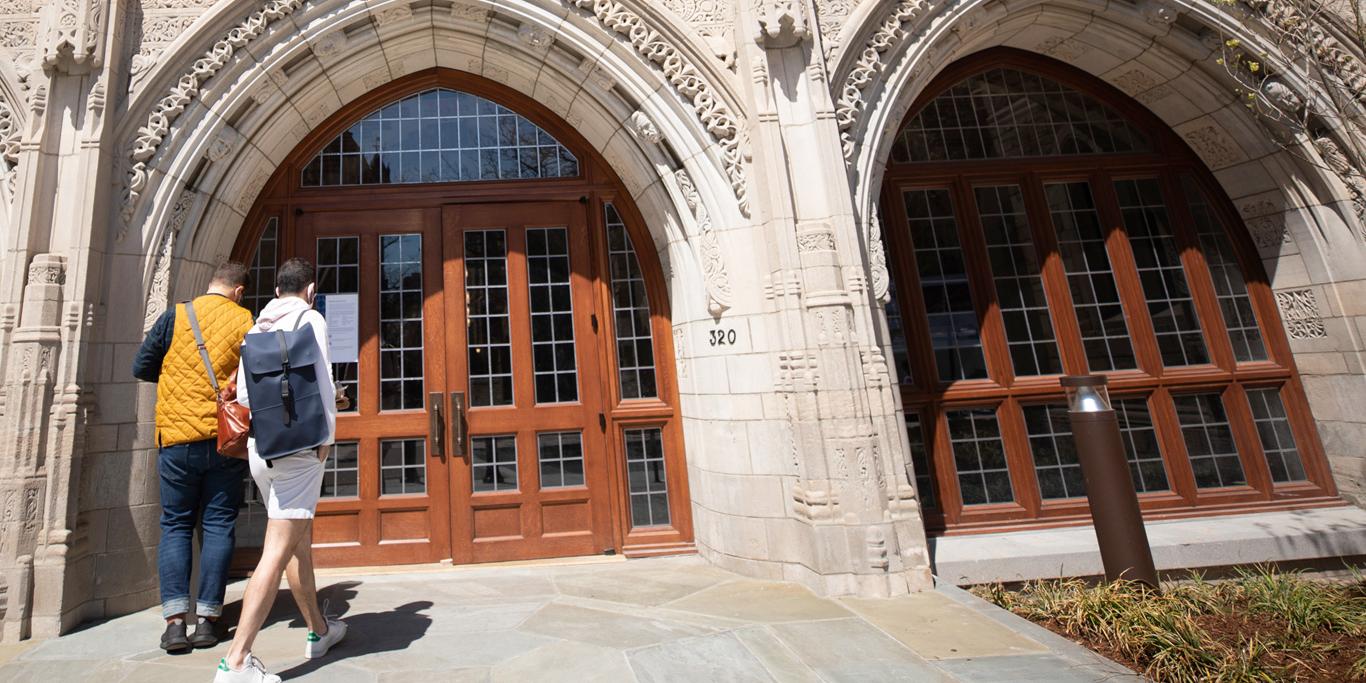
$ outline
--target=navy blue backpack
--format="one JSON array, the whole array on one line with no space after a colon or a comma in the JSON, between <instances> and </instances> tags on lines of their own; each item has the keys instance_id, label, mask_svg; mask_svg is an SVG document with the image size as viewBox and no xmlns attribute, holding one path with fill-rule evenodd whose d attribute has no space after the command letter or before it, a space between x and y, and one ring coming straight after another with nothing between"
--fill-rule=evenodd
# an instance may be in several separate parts
<instances>
[{"instance_id":1,"label":"navy blue backpack","mask_svg":"<svg viewBox=\"0 0 1366 683\"><path fill-rule=\"evenodd\" d=\"M328 381L317 376L316 364L322 357L311 325L305 324L291 331L278 329L246 335L241 354L252 418L252 430L257 452L262 459L268 461L318 447L326 442L330 431L320 391L320 381Z\"/></svg>"}]
</instances>

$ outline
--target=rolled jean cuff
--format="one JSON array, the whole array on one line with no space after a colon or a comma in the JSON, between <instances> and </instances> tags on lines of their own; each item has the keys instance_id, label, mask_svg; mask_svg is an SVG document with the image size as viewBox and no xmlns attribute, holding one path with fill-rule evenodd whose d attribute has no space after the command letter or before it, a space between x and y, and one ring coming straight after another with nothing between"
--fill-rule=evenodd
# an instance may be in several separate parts
<instances>
[{"instance_id":1,"label":"rolled jean cuff","mask_svg":"<svg viewBox=\"0 0 1366 683\"><path fill-rule=\"evenodd\" d=\"M213 603L202 601L198 601L194 610L197 617L202 617L217 618L221 616L223 608L222 603Z\"/></svg>"},{"instance_id":2,"label":"rolled jean cuff","mask_svg":"<svg viewBox=\"0 0 1366 683\"><path fill-rule=\"evenodd\" d=\"M190 603L189 596L169 599L163 602L162 606L163 618L170 618L174 616L185 614L189 612Z\"/></svg>"}]
</instances>

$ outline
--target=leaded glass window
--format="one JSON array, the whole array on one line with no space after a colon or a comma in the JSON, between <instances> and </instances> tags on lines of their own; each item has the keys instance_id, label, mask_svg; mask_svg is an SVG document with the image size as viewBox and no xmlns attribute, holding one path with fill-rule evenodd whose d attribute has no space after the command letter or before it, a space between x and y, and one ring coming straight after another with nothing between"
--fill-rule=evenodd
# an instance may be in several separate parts
<instances>
[{"instance_id":1,"label":"leaded glass window","mask_svg":"<svg viewBox=\"0 0 1366 683\"><path fill-rule=\"evenodd\" d=\"M1001 433L995 410L987 407L948 411L947 416L949 435L959 487L964 505L972 505L1009 502L1014 496Z\"/></svg>"},{"instance_id":2,"label":"leaded glass window","mask_svg":"<svg viewBox=\"0 0 1366 683\"><path fill-rule=\"evenodd\" d=\"M316 263L317 291L319 295L342 294L358 294L360 274L360 237L318 237L316 243L317 259ZM345 412L359 412L359 364L355 362L333 362L333 378L351 402Z\"/></svg>"},{"instance_id":3,"label":"leaded glass window","mask_svg":"<svg viewBox=\"0 0 1366 683\"><path fill-rule=\"evenodd\" d=\"M1084 483L1057 375L1107 374L1131 477L1145 509L1165 511L1242 501L1332 500L1316 432L1298 427L1312 420L1280 330L1275 302L1237 212L1184 140L1106 84L1058 62L1009 50L988 50L933 80L894 138L879 197L896 205L886 230L891 289L885 302L888 338L878 340L896 365L916 486L924 506L939 505L927 523L961 531L1086 517Z\"/></svg>"},{"instance_id":4,"label":"leaded glass window","mask_svg":"<svg viewBox=\"0 0 1366 683\"><path fill-rule=\"evenodd\" d=\"M1207 362L1208 358L1196 310L1171 227L1165 200L1156 179L1120 180L1115 185L1124 224L1134 256L1163 363L1169 366L1193 365Z\"/></svg>"},{"instance_id":5,"label":"leaded glass window","mask_svg":"<svg viewBox=\"0 0 1366 683\"><path fill-rule=\"evenodd\" d=\"M985 238L997 295L1014 369L1017 375L1057 374L1062 370L1040 271L1040 266L1024 205L1024 197L1018 185L975 187L975 199Z\"/></svg>"},{"instance_id":6,"label":"leaded glass window","mask_svg":"<svg viewBox=\"0 0 1366 683\"><path fill-rule=\"evenodd\" d=\"M241 304L250 311L253 316L259 315L261 310L274 296L276 272L278 262L279 224L278 218L270 217L267 221L249 266L249 282Z\"/></svg>"},{"instance_id":7,"label":"leaded glass window","mask_svg":"<svg viewBox=\"0 0 1366 683\"><path fill-rule=\"evenodd\" d=\"M1046 184L1045 192L1069 286L1090 370L1097 371L1126 369L1135 367L1135 358L1117 285L1106 248L1105 236L1089 185L1084 182Z\"/></svg>"},{"instance_id":8,"label":"leaded glass window","mask_svg":"<svg viewBox=\"0 0 1366 683\"><path fill-rule=\"evenodd\" d=\"M1197 238L1212 278L1219 305L1236 359L1241 362L1267 360L1266 350L1248 294L1246 282L1223 225L1210 205L1204 193L1190 176L1184 176L1181 183L1190 209Z\"/></svg>"},{"instance_id":9,"label":"leaded glass window","mask_svg":"<svg viewBox=\"0 0 1366 683\"><path fill-rule=\"evenodd\" d=\"M579 162L573 154L538 125L499 104L472 94L444 88L435 88L405 97L374 111L334 138L301 170L302 187L317 187L576 177L580 174Z\"/></svg>"},{"instance_id":10,"label":"leaded glass window","mask_svg":"<svg viewBox=\"0 0 1366 683\"><path fill-rule=\"evenodd\" d=\"M644 277L630 237L625 225L615 207L609 203L604 206L608 242L619 380L622 399L650 398L657 395L649 304Z\"/></svg>"},{"instance_id":11,"label":"leaded glass window","mask_svg":"<svg viewBox=\"0 0 1366 683\"><path fill-rule=\"evenodd\" d=\"M1149 146L1143 135L1113 109L1080 92L1047 77L1010 68L994 68L969 77L929 102L906 124L892 152L896 162L1012 158L1145 151Z\"/></svg>"},{"instance_id":12,"label":"leaded glass window","mask_svg":"<svg viewBox=\"0 0 1366 683\"><path fill-rule=\"evenodd\" d=\"M948 191L941 189L907 191L904 195L908 220L920 277L920 288L924 299L939 378L941 382L986 377L986 366L982 350L977 314L974 308L969 278L961 252L954 208Z\"/></svg>"}]
</instances>

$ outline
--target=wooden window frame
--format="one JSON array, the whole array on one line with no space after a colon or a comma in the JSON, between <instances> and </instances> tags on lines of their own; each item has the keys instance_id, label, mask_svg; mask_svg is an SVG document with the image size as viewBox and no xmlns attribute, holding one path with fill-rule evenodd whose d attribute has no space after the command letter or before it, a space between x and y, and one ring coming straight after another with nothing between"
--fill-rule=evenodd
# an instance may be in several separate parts
<instances>
[{"instance_id":1,"label":"wooden window frame","mask_svg":"<svg viewBox=\"0 0 1366 683\"><path fill-rule=\"evenodd\" d=\"M1135 354L1136 369L1107 372L1113 399L1145 398L1167 472L1169 490L1139 494L1147 518L1199 516L1280 507L1311 507L1338 503L1335 488L1260 258L1230 201L1198 157L1159 119L1122 93L1090 75L1050 59L1009 48L995 48L954 63L928 85L907 113L903 127L934 98L973 74L1003 66L1051 78L1113 108L1150 139L1150 152L961 161L889 162L879 197L896 295L905 332L911 381L898 384L906 411L920 414L938 504L924 509L930 531L951 534L1084 523L1090 520L1086 498L1041 500L1021 406L1063 399L1058 375L1015 377L974 196L976 186L1015 184L1021 187L1064 374L1087 373L1086 359L1044 189L1047 183L1082 180L1090 185ZM987 379L938 382L903 196L907 190L946 188L951 193L988 371ZM1115 193L1115 180L1153 178L1159 182L1207 351L1208 363L1164 368ZM1266 349L1266 361L1237 362L1181 183L1186 176L1194 179L1229 236ZM1014 502L964 506L958 487L945 416L948 409L986 406L996 409L1015 496ZM1248 484L1214 489L1196 489L1172 396L1199 390L1221 393ZM1253 422L1244 388L1279 387L1307 480L1274 485Z\"/></svg>"}]
</instances>

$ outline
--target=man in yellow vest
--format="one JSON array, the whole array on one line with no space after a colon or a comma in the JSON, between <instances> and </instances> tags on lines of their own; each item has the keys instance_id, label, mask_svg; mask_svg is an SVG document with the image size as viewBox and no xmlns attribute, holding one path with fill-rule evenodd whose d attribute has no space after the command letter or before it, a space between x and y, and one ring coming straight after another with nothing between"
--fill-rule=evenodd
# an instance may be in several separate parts
<instances>
[{"instance_id":1,"label":"man in yellow vest","mask_svg":"<svg viewBox=\"0 0 1366 683\"><path fill-rule=\"evenodd\" d=\"M242 501L248 466L246 460L224 457L217 452L217 409L215 393L183 303L163 314L150 329L134 360L133 373L138 379L158 384L155 419L162 512L158 564L163 616L168 622L159 646L168 652L183 652L195 647L211 647L218 642L217 620L222 611L227 575L235 543L235 523ZM254 319L241 304L249 273L244 265L230 262L216 268L207 293L191 301L219 387L228 385L239 363L241 344ZM193 634L187 636L186 616L191 610L189 586L193 562L192 535L202 523L199 585L193 610L197 618Z\"/></svg>"}]
</instances>

